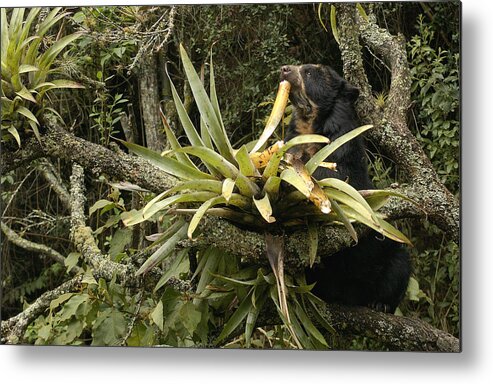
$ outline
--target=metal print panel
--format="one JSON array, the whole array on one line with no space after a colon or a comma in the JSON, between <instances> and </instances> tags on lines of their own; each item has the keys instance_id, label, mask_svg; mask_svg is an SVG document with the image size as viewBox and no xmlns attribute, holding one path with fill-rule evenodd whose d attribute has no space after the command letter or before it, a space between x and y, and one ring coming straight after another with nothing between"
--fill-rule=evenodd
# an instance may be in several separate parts
<instances>
[{"instance_id":1,"label":"metal print panel","mask_svg":"<svg viewBox=\"0 0 493 384\"><path fill-rule=\"evenodd\" d=\"M185 5L12 8L1 8L2 257L1 340L3 344L148 347L460 352L460 2L448 2Z\"/></svg>"}]
</instances>

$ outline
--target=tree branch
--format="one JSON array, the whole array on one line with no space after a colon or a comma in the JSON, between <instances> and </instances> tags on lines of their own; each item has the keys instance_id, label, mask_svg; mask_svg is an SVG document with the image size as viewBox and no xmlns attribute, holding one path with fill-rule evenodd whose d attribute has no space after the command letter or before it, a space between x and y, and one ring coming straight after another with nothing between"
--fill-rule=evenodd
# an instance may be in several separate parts
<instances>
[{"instance_id":1,"label":"tree branch","mask_svg":"<svg viewBox=\"0 0 493 384\"><path fill-rule=\"evenodd\" d=\"M357 335L366 336L379 341L392 350L409 351L460 352L460 344L459 339L447 333L442 331L419 319L397 316L380 312L364 307L349 307L332 304L325 306L325 314L330 320L331 325L342 335Z\"/></svg>"},{"instance_id":2,"label":"tree branch","mask_svg":"<svg viewBox=\"0 0 493 384\"><path fill-rule=\"evenodd\" d=\"M83 168L79 165L74 163L71 179L71 236L76 248L90 265L106 280L111 280L115 273L124 284L136 279L130 266L112 262L107 255L103 255L97 245L92 233L91 228L85 225L85 216L84 212L85 198L84 175Z\"/></svg>"},{"instance_id":3,"label":"tree branch","mask_svg":"<svg viewBox=\"0 0 493 384\"><path fill-rule=\"evenodd\" d=\"M46 256L58 263L65 265L65 257L55 250L43 244L36 243L23 238L10 228L2 220L1 225L1 229L4 234L9 241L17 246L22 248L28 251L41 254L41 255ZM72 272L79 272L82 270L78 267L72 268Z\"/></svg>"},{"instance_id":4,"label":"tree branch","mask_svg":"<svg viewBox=\"0 0 493 384\"><path fill-rule=\"evenodd\" d=\"M369 131L369 139L391 158L402 171L410 185L411 197L422 206L429 219L447 234L450 239L457 243L459 242L459 203L440 181L429 159L424 152L420 144L410 131L407 124L407 115L410 104L410 88L411 82L404 41L401 36L393 36L386 29L381 29L372 21L366 21L359 15L354 4L341 4L337 7L340 24L340 45L345 77L361 89L361 95L357 106L359 116L364 123L371 122L376 127ZM377 109L363 65L361 49L359 42L360 36L369 47L382 57L391 69L391 82L388 99L383 110Z\"/></svg>"},{"instance_id":5,"label":"tree branch","mask_svg":"<svg viewBox=\"0 0 493 384\"><path fill-rule=\"evenodd\" d=\"M128 181L151 191L158 192L168 189L175 185L177 181L174 177L167 174L143 159L126 154L122 151L114 152L100 145L89 142L73 135L62 128L51 119L46 118L46 132L41 138L41 144L34 139L26 140L25 144L21 150L14 152L2 151L1 157L3 173L30 163L34 159L47 156L72 162L76 162L95 175L105 174L118 181Z\"/></svg>"},{"instance_id":6,"label":"tree branch","mask_svg":"<svg viewBox=\"0 0 493 384\"><path fill-rule=\"evenodd\" d=\"M68 209L70 208L70 195L67 189L63 184L60 177L55 170L53 165L50 161L46 159L42 159L38 167L38 169L50 186L57 194L60 200L64 206Z\"/></svg>"},{"instance_id":7,"label":"tree branch","mask_svg":"<svg viewBox=\"0 0 493 384\"><path fill-rule=\"evenodd\" d=\"M226 220L211 216L205 216L199 225L196 233L200 234L193 240L184 240L179 245L183 247L204 247L213 246L224 250L233 255L240 256L245 262L269 265L266 258L264 234L239 228ZM309 266L309 240L306 234L306 228L300 227L284 233L285 243L285 264L287 268L300 269ZM316 263L323 257L328 257L342 249L355 244L345 227L333 225L329 223L319 225L319 240ZM426 213L419 206L393 196L380 211L385 215L386 219L392 220L406 218L426 217ZM359 237L369 229L362 225L354 225ZM391 189L402 194L407 195L408 188Z\"/></svg>"},{"instance_id":8,"label":"tree branch","mask_svg":"<svg viewBox=\"0 0 493 384\"><path fill-rule=\"evenodd\" d=\"M369 308L345 306L334 304L319 305L319 314L329 322L339 336L353 337L357 335L366 337L377 341L390 350L403 351L460 352L461 347L459 339L432 326L428 323L419 319L399 316L375 311ZM271 306L260 314L257 324L268 325L274 325L279 324L279 318L275 308ZM316 322L316 317L309 311L310 317ZM331 338L332 334L328 334L327 339Z\"/></svg>"}]
</instances>

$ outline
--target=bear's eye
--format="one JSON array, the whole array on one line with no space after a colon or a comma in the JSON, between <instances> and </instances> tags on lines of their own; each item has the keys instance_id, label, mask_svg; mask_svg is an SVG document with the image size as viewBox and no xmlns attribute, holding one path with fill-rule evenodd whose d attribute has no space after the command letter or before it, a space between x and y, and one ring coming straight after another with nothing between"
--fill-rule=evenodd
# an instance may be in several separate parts
<instances>
[{"instance_id":1,"label":"bear's eye","mask_svg":"<svg viewBox=\"0 0 493 384\"><path fill-rule=\"evenodd\" d=\"M309 77L311 76L311 72L310 71L306 71L306 76Z\"/></svg>"}]
</instances>

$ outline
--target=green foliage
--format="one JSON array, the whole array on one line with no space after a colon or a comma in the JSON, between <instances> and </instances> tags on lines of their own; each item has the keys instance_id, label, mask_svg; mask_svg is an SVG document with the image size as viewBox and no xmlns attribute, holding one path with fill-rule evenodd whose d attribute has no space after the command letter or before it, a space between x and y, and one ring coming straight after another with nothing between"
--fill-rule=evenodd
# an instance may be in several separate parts
<instances>
[{"instance_id":1,"label":"green foliage","mask_svg":"<svg viewBox=\"0 0 493 384\"><path fill-rule=\"evenodd\" d=\"M421 231L416 230L413 238L416 248L413 252L415 273L417 280L408 287L407 295L410 300L405 308L406 312L415 313L418 317L430 322L437 327L453 334L458 334L460 326L460 248L454 243L447 240L442 232L435 226L425 222Z\"/></svg>"},{"instance_id":2,"label":"green foliage","mask_svg":"<svg viewBox=\"0 0 493 384\"><path fill-rule=\"evenodd\" d=\"M2 141L8 141L13 137L21 147L21 132L32 131L39 140L39 119L45 107L46 93L55 89L68 88L82 88L82 86L72 81L61 79L53 79L51 75L57 70L53 65L54 61L67 46L80 37L80 33L76 33L62 37L55 41L45 50L41 45L44 36L68 13L60 13L60 8L54 8L38 25L34 35L31 31L33 23L37 18L41 8L32 8L24 20L25 8L13 8L8 20L6 8L1 8L2 35L1 62L1 95L2 116L1 129Z\"/></svg>"},{"instance_id":3,"label":"green foliage","mask_svg":"<svg viewBox=\"0 0 493 384\"><path fill-rule=\"evenodd\" d=\"M97 282L88 271L83 278L81 291L63 294L51 302L48 314L39 317L29 327L25 333L28 341L37 345L98 345L113 346L118 345L149 346L154 344L157 327L152 322L149 316L156 303L150 298L145 300L141 297L136 296L113 281L108 283L102 279ZM134 328L129 329L131 323Z\"/></svg>"},{"instance_id":4,"label":"green foliage","mask_svg":"<svg viewBox=\"0 0 493 384\"><path fill-rule=\"evenodd\" d=\"M419 34L412 37L408 44L409 56L411 63L411 75L413 79L412 89L413 97L416 103L416 136L423 146L444 184L454 193L458 192L459 184L459 136L460 132L459 103L459 55L432 46L434 40L435 30L424 21L424 17L420 15L418 19L418 26Z\"/></svg>"},{"instance_id":5,"label":"green foliage","mask_svg":"<svg viewBox=\"0 0 493 384\"><path fill-rule=\"evenodd\" d=\"M58 279L63 275L64 269L62 265L58 264L53 264L42 271L38 276L31 280L25 281L21 284L13 289L5 290L2 295L2 305L11 305L18 301L25 302L28 297L37 292L41 292L49 287L52 280Z\"/></svg>"},{"instance_id":6,"label":"green foliage","mask_svg":"<svg viewBox=\"0 0 493 384\"><path fill-rule=\"evenodd\" d=\"M435 6L428 9L437 17L428 23L423 15L418 16L416 29L419 33L410 39L407 46L412 78L412 96L415 101L413 108L415 119L415 135L422 144L441 180L452 193L459 195L459 165L460 146L459 71L458 36L454 28L437 30L436 20L453 11L445 6ZM455 243L446 240L436 226L425 222L412 228L412 236L415 247L412 251L416 279L414 284L410 284L407 294L410 300L404 309L410 312L416 312L419 317L427 320L439 328L457 335L459 328L459 298L460 276L459 249ZM439 44L446 44L448 31L452 31L447 51L442 49Z\"/></svg>"},{"instance_id":7,"label":"green foliage","mask_svg":"<svg viewBox=\"0 0 493 384\"><path fill-rule=\"evenodd\" d=\"M96 128L99 134L99 142L104 145L109 145L110 136L117 134L120 130L117 130L117 125L120 120L126 104L128 103L128 100L124 98L122 94L118 94L113 95L102 92L94 101L91 113L89 116L95 122L90 128Z\"/></svg>"},{"instance_id":8,"label":"green foliage","mask_svg":"<svg viewBox=\"0 0 493 384\"><path fill-rule=\"evenodd\" d=\"M300 342L301 347L307 349L328 349L329 347L326 340L307 315L307 311L317 313L317 325L332 333L332 327L320 313L318 307L320 300L310 293L312 286L308 286L303 280L295 282L289 276L286 281L288 292L287 296L289 311L291 315L290 321L284 318L284 314L277 304L279 300L277 287L273 273L267 273L261 268L247 268L238 271L233 277L228 278L215 274L216 279L210 285L217 292L214 296L211 291L206 297L211 296L216 300L222 295L225 299L234 290L238 299L238 307L230 315L214 343L218 344L229 336L245 321L244 336L245 347L250 347L256 319L269 297L275 303L279 315L285 323L294 329L294 335Z\"/></svg>"}]
</instances>

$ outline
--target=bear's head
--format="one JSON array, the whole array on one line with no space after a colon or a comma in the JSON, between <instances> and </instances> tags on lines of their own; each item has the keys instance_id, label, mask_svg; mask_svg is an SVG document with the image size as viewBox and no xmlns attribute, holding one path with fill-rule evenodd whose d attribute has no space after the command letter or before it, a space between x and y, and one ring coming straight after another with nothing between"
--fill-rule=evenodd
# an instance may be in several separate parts
<instances>
[{"instance_id":1,"label":"bear's head","mask_svg":"<svg viewBox=\"0 0 493 384\"><path fill-rule=\"evenodd\" d=\"M359 94L359 90L340 76L331 67L322 65L306 64L307 65L296 66L286 65L282 67L280 76L281 80L287 80L291 85L291 89L289 98L299 117L309 119L316 116L320 117L329 115L333 110L337 103L342 103L352 106L356 100Z\"/></svg>"}]
</instances>

